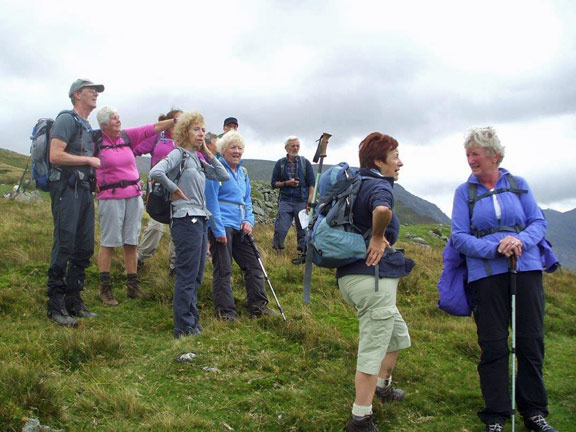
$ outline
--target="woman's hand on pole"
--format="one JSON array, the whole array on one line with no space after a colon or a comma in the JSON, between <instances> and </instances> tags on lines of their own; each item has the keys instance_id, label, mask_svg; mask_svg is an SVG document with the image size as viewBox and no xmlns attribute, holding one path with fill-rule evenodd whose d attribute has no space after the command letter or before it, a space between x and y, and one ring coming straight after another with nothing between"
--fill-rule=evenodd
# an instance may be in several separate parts
<instances>
[{"instance_id":1,"label":"woman's hand on pole","mask_svg":"<svg viewBox=\"0 0 576 432\"><path fill-rule=\"evenodd\" d=\"M519 258L522 254L523 245L521 240L518 238L510 235L505 237L500 240L498 248L498 252L507 257L508 258L513 255Z\"/></svg>"}]
</instances>

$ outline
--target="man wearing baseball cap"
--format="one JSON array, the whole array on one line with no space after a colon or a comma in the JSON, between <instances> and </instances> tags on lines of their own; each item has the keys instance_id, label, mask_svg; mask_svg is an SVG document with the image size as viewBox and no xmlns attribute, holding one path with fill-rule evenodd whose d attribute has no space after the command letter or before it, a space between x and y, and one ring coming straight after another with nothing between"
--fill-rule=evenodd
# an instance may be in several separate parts
<instances>
[{"instance_id":1,"label":"man wearing baseball cap","mask_svg":"<svg viewBox=\"0 0 576 432\"><path fill-rule=\"evenodd\" d=\"M94 203L92 193L95 182L94 170L100 167L100 160L94 156L94 145L88 116L96 106L99 93L104 92L104 86L85 79L77 79L70 87L68 94L74 109L60 112L56 118L52 127L49 154L51 166L50 175L50 193L54 227L53 245L48 273L48 317L59 325L73 327L77 325L77 318L91 318L98 315L90 312L84 303L80 294L84 287L85 271L89 264L94 251Z\"/></svg>"},{"instance_id":2,"label":"man wearing baseball cap","mask_svg":"<svg viewBox=\"0 0 576 432\"><path fill-rule=\"evenodd\" d=\"M233 117L229 117L224 120L223 128L224 132L217 137L220 138L227 132L231 130L238 130L239 123L238 122L237 118Z\"/></svg>"}]
</instances>

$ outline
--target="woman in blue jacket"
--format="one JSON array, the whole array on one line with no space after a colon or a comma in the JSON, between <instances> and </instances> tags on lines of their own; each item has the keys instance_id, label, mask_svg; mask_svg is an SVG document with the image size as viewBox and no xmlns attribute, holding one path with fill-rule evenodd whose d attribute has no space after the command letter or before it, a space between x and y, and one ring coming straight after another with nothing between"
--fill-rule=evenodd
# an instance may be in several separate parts
<instances>
[{"instance_id":1,"label":"woman in blue jacket","mask_svg":"<svg viewBox=\"0 0 576 432\"><path fill-rule=\"evenodd\" d=\"M230 180L224 183L212 180L206 181L206 204L212 215L209 220L209 241L213 264L213 296L215 315L222 319L232 321L236 319L236 310L231 283L232 259L236 261L242 271L246 286L248 311L251 316L258 317L264 315L278 315L267 307L268 300L264 286L264 276L256 255L246 237L251 235L254 222L252 207L250 182L247 171L242 165L241 159L244 151L244 142L242 136L235 130L226 133L218 142L218 148L221 155L220 160L230 176Z\"/></svg>"},{"instance_id":2,"label":"woman in blue jacket","mask_svg":"<svg viewBox=\"0 0 576 432\"><path fill-rule=\"evenodd\" d=\"M499 167L505 151L492 127L471 129L464 143L468 163L472 172L467 182L459 186L455 193L452 217L452 238L455 248L466 256L473 308L481 354L478 370L485 408L477 414L486 425L485 431L503 431L505 422L511 415L511 402L508 373L509 363L508 330L511 312L508 265L511 255L517 256L516 356L518 363L516 401L519 413L523 416L526 427L530 430L552 432L557 431L547 424L547 397L542 374L544 355L544 336L543 332L544 300L542 278L542 265L538 244L546 234L546 222L525 180L519 177L512 178L508 171ZM476 194L478 199L472 207L468 198Z\"/></svg>"}]
</instances>

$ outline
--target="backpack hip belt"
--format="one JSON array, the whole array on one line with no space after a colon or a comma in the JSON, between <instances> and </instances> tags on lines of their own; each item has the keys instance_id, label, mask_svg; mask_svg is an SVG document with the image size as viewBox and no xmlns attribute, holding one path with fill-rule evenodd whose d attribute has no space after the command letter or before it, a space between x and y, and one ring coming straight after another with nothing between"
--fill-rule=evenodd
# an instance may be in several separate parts
<instances>
[{"instance_id":1,"label":"backpack hip belt","mask_svg":"<svg viewBox=\"0 0 576 432\"><path fill-rule=\"evenodd\" d=\"M99 187L100 191L119 188L125 188L132 185L138 184L140 181L140 179L136 179L134 180L123 180L119 182L104 185L100 185Z\"/></svg>"}]
</instances>

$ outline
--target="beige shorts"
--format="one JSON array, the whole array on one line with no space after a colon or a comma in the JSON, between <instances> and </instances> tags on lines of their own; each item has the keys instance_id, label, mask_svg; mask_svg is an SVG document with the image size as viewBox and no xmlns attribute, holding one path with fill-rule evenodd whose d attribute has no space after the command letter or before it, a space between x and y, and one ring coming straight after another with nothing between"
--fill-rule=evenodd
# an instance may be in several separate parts
<instances>
[{"instance_id":1,"label":"beige shorts","mask_svg":"<svg viewBox=\"0 0 576 432\"><path fill-rule=\"evenodd\" d=\"M338 285L346 302L356 309L359 322L359 341L357 363L357 371L372 375L378 375L380 371L382 362L387 352L393 352L410 347L411 343L407 326L396 306L396 293L399 279L382 278L379 282L379 290L375 291L374 275L348 275L338 279Z\"/></svg>"},{"instance_id":2,"label":"beige shorts","mask_svg":"<svg viewBox=\"0 0 576 432\"><path fill-rule=\"evenodd\" d=\"M141 196L131 197L132 198L103 200L98 200L98 218L100 226L100 240L101 246L110 247L117 247L125 245L137 245L141 227L141 221L144 207Z\"/></svg>"}]
</instances>

